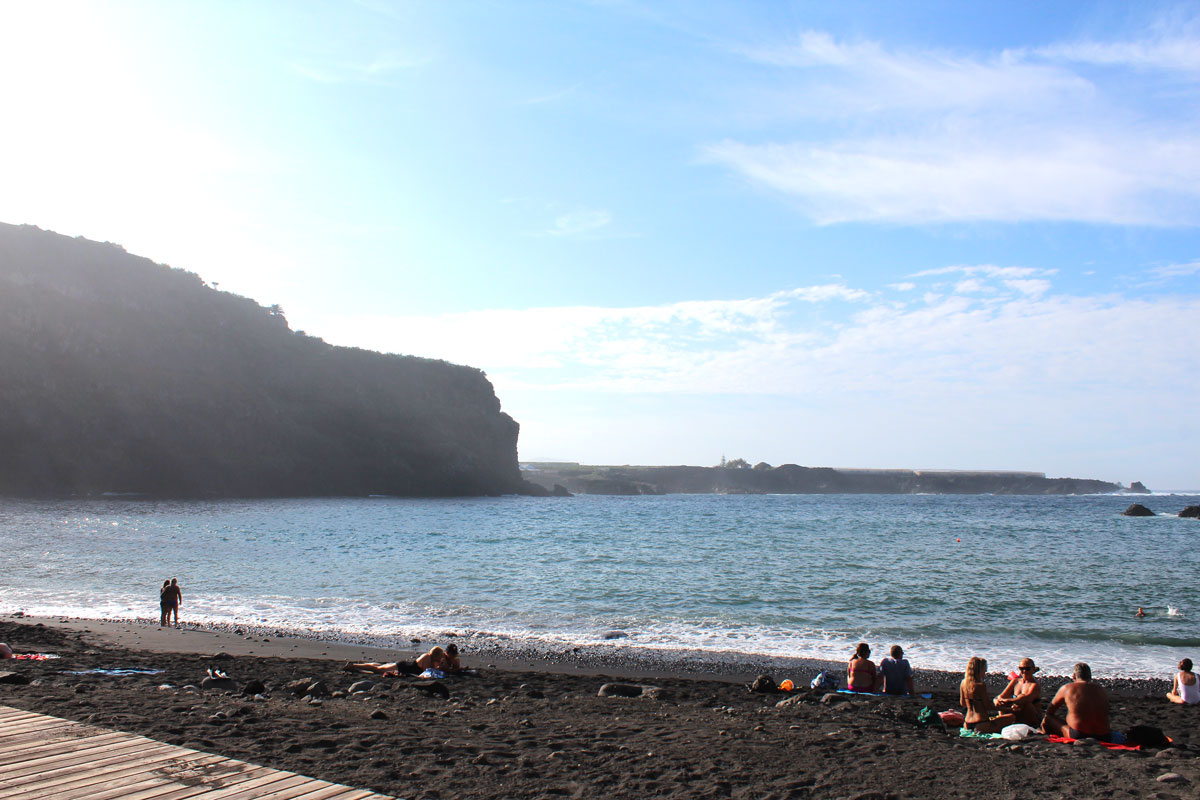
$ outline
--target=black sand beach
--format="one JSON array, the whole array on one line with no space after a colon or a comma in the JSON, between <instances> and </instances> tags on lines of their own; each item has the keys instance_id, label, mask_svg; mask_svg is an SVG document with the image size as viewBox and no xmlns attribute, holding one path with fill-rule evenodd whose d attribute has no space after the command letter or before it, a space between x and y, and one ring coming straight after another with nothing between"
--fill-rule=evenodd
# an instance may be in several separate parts
<instances>
[{"instance_id":1,"label":"black sand beach","mask_svg":"<svg viewBox=\"0 0 1200 800\"><path fill-rule=\"evenodd\" d=\"M586 654L537 659L524 654L478 653L462 642L464 664L475 672L432 683L406 678L376 678L342 671L346 660L394 660L435 644L422 641L406 653L242 631L162 630L152 623L23 619L0 622L0 638L19 652L55 652L59 660L4 662L2 667L31 682L0 684L1 704L134 732L167 742L407 798L589 797L814 798L1067 797L1071 798L1196 797L1200 780L1199 708L1172 706L1163 697L1163 681L1100 681L1112 694L1114 728L1155 725L1175 740L1173 748L1113 752L1089 742L1067 746L1034 739L1018 743L969 740L916 720L926 704L936 712L957 707L957 674L921 672L919 689L934 692L931 700L748 692L754 663L674 667L642 660L589 662ZM654 687L637 697L599 697L601 687L613 681ZM222 669L238 687L199 688L209 668ZM70 671L125 668L162 670L154 675L66 674ZM818 663L774 674L806 686ZM295 682L325 684L317 699L299 697L287 687ZM267 687L258 697L241 693L255 679ZM347 693L363 679L374 684L365 692ZM1063 679L1047 678L1043 687L1050 693ZM1003 682L997 674L990 682L996 692Z\"/></svg>"}]
</instances>

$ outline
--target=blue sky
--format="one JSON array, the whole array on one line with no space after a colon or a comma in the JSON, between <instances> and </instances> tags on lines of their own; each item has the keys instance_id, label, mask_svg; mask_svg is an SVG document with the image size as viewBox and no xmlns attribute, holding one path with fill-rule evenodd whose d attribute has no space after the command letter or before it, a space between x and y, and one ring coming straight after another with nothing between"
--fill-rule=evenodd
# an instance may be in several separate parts
<instances>
[{"instance_id":1,"label":"blue sky","mask_svg":"<svg viewBox=\"0 0 1200 800\"><path fill-rule=\"evenodd\" d=\"M653 3L559 2L147 2L0 4L0 97L8 123L0 131L0 219L110 241L286 311L292 326L335 343L442 358L486 369L504 406L522 425L520 456L602 463L715 463L721 456L827 466L1026 469L1147 484L1156 489L1200 488L1200 101L1200 10L1194 4L1064 3Z\"/></svg>"}]
</instances>

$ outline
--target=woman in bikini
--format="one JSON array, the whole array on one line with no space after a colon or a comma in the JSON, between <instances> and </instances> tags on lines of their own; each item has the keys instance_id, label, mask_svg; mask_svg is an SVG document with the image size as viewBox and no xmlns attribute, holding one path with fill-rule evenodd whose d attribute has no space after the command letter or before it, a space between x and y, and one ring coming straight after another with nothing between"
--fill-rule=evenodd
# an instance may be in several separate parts
<instances>
[{"instance_id":1,"label":"woman in bikini","mask_svg":"<svg viewBox=\"0 0 1200 800\"><path fill-rule=\"evenodd\" d=\"M417 675L428 669L438 670L448 673L460 672L462 668L459 659L457 646L452 643L445 648L435 647L411 661L386 663L370 662L348 663L343 667L343 671L354 672L362 672L387 676L408 675Z\"/></svg>"},{"instance_id":2,"label":"woman in bikini","mask_svg":"<svg viewBox=\"0 0 1200 800\"><path fill-rule=\"evenodd\" d=\"M1179 670L1173 677L1172 689L1166 696L1172 703L1183 704L1195 704L1200 703L1200 681L1192 670L1194 665L1190 658L1183 658L1178 665Z\"/></svg>"},{"instance_id":3,"label":"woman in bikini","mask_svg":"<svg viewBox=\"0 0 1200 800\"><path fill-rule=\"evenodd\" d=\"M1016 722L1016 715L998 713L992 701L984 682L986 674L987 664L985 659L971 656L966 668L964 678L960 686L960 704L966 708L963 727L982 733L998 733L1006 726Z\"/></svg>"},{"instance_id":4,"label":"woman in bikini","mask_svg":"<svg viewBox=\"0 0 1200 800\"><path fill-rule=\"evenodd\" d=\"M849 690L859 692L875 692L877 684L876 666L870 659L870 647L865 643L859 643L848 665L847 682Z\"/></svg>"}]
</instances>

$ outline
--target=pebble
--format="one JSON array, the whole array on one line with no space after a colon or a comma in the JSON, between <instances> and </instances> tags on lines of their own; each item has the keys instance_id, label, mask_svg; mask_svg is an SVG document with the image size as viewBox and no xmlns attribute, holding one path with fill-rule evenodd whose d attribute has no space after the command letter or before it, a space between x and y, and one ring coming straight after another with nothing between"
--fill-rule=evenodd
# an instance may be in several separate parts
<instances>
[{"instance_id":1,"label":"pebble","mask_svg":"<svg viewBox=\"0 0 1200 800\"><path fill-rule=\"evenodd\" d=\"M377 709L369 715L371 719L380 720L384 720L388 719L388 715L383 710Z\"/></svg>"},{"instance_id":2,"label":"pebble","mask_svg":"<svg viewBox=\"0 0 1200 800\"><path fill-rule=\"evenodd\" d=\"M1166 783L1183 781L1184 779L1182 775L1172 772L1168 772L1157 777L1157 781L1160 782Z\"/></svg>"}]
</instances>

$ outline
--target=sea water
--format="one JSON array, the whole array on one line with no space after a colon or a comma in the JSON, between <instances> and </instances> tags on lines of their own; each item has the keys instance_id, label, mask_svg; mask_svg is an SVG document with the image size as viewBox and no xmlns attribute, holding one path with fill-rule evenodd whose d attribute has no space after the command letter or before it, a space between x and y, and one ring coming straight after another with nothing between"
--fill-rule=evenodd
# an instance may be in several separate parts
<instances>
[{"instance_id":1,"label":"sea water","mask_svg":"<svg viewBox=\"0 0 1200 800\"><path fill-rule=\"evenodd\" d=\"M170 502L115 498L61 501L0 500L0 613L116 619L157 618L157 591L165 577L178 577L184 591L183 618L190 622L238 624L397 644L451 632L544 647L585 646L603 642L658 652L810 657L844 661L856 641L869 641L879 656L897 642L919 666L958 670L970 654L982 655L999 668L1028 654L1050 672L1067 673L1074 661L1087 660L1099 674L1143 677L1168 675L1181 656L1200 658L1200 521L1173 516L1198 496L1088 496L670 495L633 497L505 498L419 500L391 498ZM1133 519L1119 514L1134 498L1165 514Z\"/></svg>"}]
</instances>

